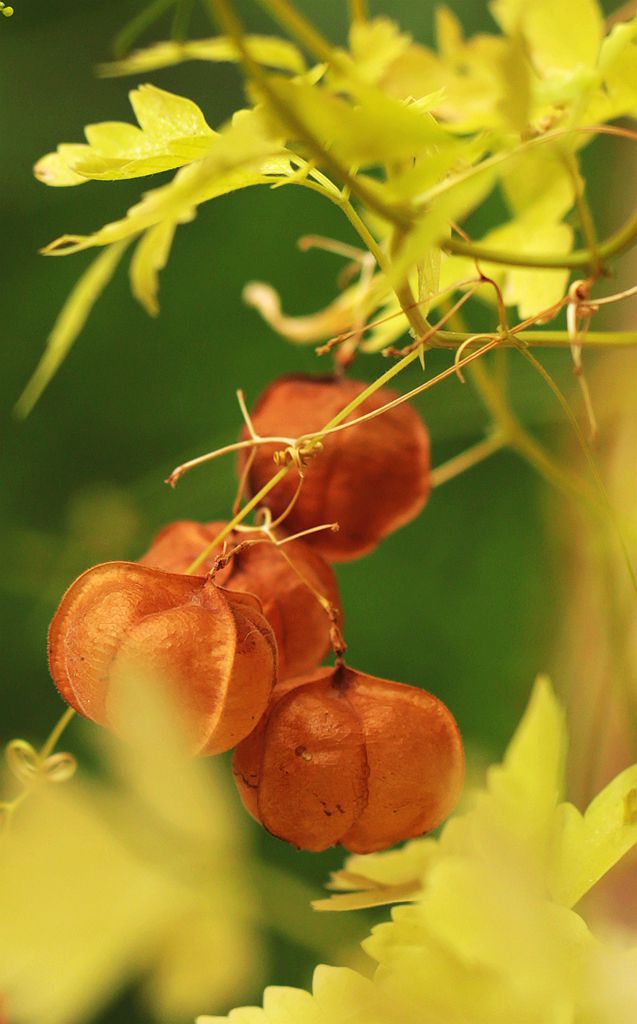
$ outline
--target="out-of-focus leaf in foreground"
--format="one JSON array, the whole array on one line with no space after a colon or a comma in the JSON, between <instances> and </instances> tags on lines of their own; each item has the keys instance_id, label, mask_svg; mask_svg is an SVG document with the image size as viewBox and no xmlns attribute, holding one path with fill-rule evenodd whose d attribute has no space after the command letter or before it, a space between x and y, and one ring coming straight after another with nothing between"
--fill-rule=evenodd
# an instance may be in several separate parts
<instances>
[{"instance_id":1,"label":"out-of-focus leaf in foreground","mask_svg":"<svg viewBox=\"0 0 637 1024\"><path fill-rule=\"evenodd\" d=\"M149 47L135 51L121 60L100 65L98 71L103 77L143 73L175 65L185 61L196 60L211 62L237 62L240 58L235 43L226 37L219 37L181 41L173 40L156 43ZM264 36L250 36L245 39L245 46L252 59L268 67L300 73L305 69L304 61L298 49L287 40Z\"/></svg>"},{"instance_id":2,"label":"out-of-focus leaf in foreground","mask_svg":"<svg viewBox=\"0 0 637 1024\"><path fill-rule=\"evenodd\" d=\"M225 1018L202 1017L199 1024L297 1024L444 1024L633 1024L637 1014L636 951L601 942L573 906L637 841L635 767L625 770L594 799L583 816L563 800L567 732L564 715L547 680L540 679L502 764L492 767L470 810L448 821L439 838L415 840L398 851L348 858L344 870L333 876L332 887L341 890L327 906L334 910L376 905L381 895L414 902L393 908L391 920L374 928L363 948L379 965L371 981L348 969L322 966L315 971L312 994L289 988L268 988L261 1008L238 1009Z\"/></svg>"},{"instance_id":3,"label":"out-of-focus leaf in foreground","mask_svg":"<svg viewBox=\"0 0 637 1024\"><path fill-rule=\"evenodd\" d=\"M153 1015L160 1020L189 1020L200 1006L222 1006L258 973L259 948L251 924L257 913L257 901L246 880L247 855L213 765L188 758L173 724L175 716L152 687L129 686L119 728L126 738L119 740L104 735L102 754L112 777L110 784L83 779L65 786L38 790L25 802L0 843L0 989L5 995L10 1019L21 1024L68 1024L85 1020L120 987L141 976Z\"/></svg>"}]
</instances>

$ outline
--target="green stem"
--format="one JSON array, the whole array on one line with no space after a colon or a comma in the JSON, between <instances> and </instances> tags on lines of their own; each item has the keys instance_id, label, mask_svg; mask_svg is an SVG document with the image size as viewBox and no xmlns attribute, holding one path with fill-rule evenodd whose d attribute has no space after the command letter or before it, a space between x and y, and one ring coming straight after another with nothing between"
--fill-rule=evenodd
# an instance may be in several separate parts
<instances>
[{"instance_id":1,"label":"green stem","mask_svg":"<svg viewBox=\"0 0 637 1024\"><path fill-rule=\"evenodd\" d=\"M599 254L599 245L592 212L585 193L585 185L580 172L579 162L575 154L569 153L564 156L567 170L571 177L574 189L576 206L582 238L590 256L591 262L591 270L595 277L598 277L601 271L601 262Z\"/></svg>"},{"instance_id":2,"label":"green stem","mask_svg":"<svg viewBox=\"0 0 637 1024\"><path fill-rule=\"evenodd\" d=\"M447 253L464 256L490 263L541 269L565 269L593 271L595 264L589 249L580 249L566 255L538 254L524 254L494 249L478 244L467 243L460 239L452 238L444 241L441 246ZM637 214L597 247L597 256L602 265L625 252L637 243Z\"/></svg>"},{"instance_id":3,"label":"green stem","mask_svg":"<svg viewBox=\"0 0 637 1024\"><path fill-rule=\"evenodd\" d=\"M601 505L601 510L604 515L604 522L609 524L615 529L634 591L637 593L637 576L625 537L623 528L617 516L597 466L593 452L579 425L578 421L562 391L542 364L525 348L520 348L521 353L531 364L547 384L557 399L571 425L574 433L585 457L593 480L602 500Z\"/></svg>"},{"instance_id":4,"label":"green stem","mask_svg":"<svg viewBox=\"0 0 637 1024\"><path fill-rule=\"evenodd\" d=\"M439 487L480 463L490 456L506 447L508 442L506 437L502 433L497 432L475 444L461 453L432 470L430 479L432 488Z\"/></svg>"},{"instance_id":5,"label":"green stem","mask_svg":"<svg viewBox=\"0 0 637 1024\"><path fill-rule=\"evenodd\" d=\"M365 23L368 19L368 12L366 0L349 0L350 20L352 24L358 23L360 24Z\"/></svg>"},{"instance_id":6,"label":"green stem","mask_svg":"<svg viewBox=\"0 0 637 1024\"><path fill-rule=\"evenodd\" d=\"M67 726L75 715L75 709L68 707L52 730L38 753L41 762L45 761L53 752L59 740ZM9 802L0 801L0 833L8 828L15 812L28 797L32 790L32 784L23 784L25 788L14 798Z\"/></svg>"},{"instance_id":7,"label":"green stem","mask_svg":"<svg viewBox=\"0 0 637 1024\"><path fill-rule=\"evenodd\" d=\"M385 220L401 228L408 229L412 222L408 211L401 207L387 204L371 181L362 179L349 171L332 153L325 149L317 137L278 96L270 81L269 77L251 57L245 45L242 25L234 13L230 0L208 0L221 30L232 39L236 46L246 73L266 96L272 108L294 137L303 141L313 156L326 166L337 179L343 182L359 200ZM295 17L301 17L294 12Z\"/></svg>"},{"instance_id":8,"label":"green stem","mask_svg":"<svg viewBox=\"0 0 637 1024\"><path fill-rule=\"evenodd\" d=\"M324 432L340 424L368 398L389 382L404 369L420 357L418 350L414 350L405 356L373 382L341 410L323 427L319 436L313 435L313 439L320 441Z\"/></svg>"},{"instance_id":9,"label":"green stem","mask_svg":"<svg viewBox=\"0 0 637 1024\"><path fill-rule=\"evenodd\" d=\"M605 518L605 511L591 494L588 486L584 480L567 472L545 452L542 446L527 433L511 410L500 390L484 366L477 361L469 371L477 391L507 443L527 461L553 486L575 499L582 500Z\"/></svg>"},{"instance_id":10,"label":"green stem","mask_svg":"<svg viewBox=\"0 0 637 1024\"><path fill-rule=\"evenodd\" d=\"M605 512L589 493L585 483L578 478L570 476L544 452L543 448L525 431L500 394L499 387L486 375L482 378L483 368L474 363L474 381L482 398L509 445L528 461L551 483L571 496L586 500L598 512ZM232 519L190 565L186 573L193 574L229 535L285 476L291 467L284 465ZM318 442L325 431L339 425L368 398L390 381L419 357L419 350L415 349L393 365L346 406L311 439ZM570 342L567 332L529 332L518 333L515 338L528 344L568 347ZM441 331L436 336L450 348L455 348L476 335L466 332ZM602 342L594 333L587 336L585 344L616 344L617 334L604 334ZM628 335L629 340L619 343L637 345L637 332L618 332ZM519 347L514 341L500 343L509 347Z\"/></svg>"},{"instance_id":11,"label":"green stem","mask_svg":"<svg viewBox=\"0 0 637 1024\"><path fill-rule=\"evenodd\" d=\"M597 500L584 480L564 470L525 429L511 409L500 381L492 376L481 362L475 362L469 370L474 385L483 403L489 412L498 431L512 449L532 465L535 470L557 489L578 500L583 500L596 513L606 520L606 510ZM450 321L455 328L464 326L462 313L456 312ZM512 336L511 344L519 348L520 335Z\"/></svg>"},{"instance_id":12,"label":"green stem","mask_svg":"<svg viewBox=\"0 0 637 1024\"><path fill-rule=\"evenodd\" d=\"M40 751L40 757L44 760L53 752L60 738L75 714L75 709L68 707L51 732Z\"/></svg>"},{"instance_id":13,"label":"green stem","mask_svg":"<svg viewBox=\"0 0 637 1024\"><path fill-rule=\"evenodd\" d=\"M188 37L190 22L192 17L195 0L181 0L178 4L173 18L172 31L172 38L181 42L185 41Z\"/></svg>"},{"instance_id":14,"label":"green stem","mask_svg":"<svg viewBox=\"0 0 637 1024\"><path fill-rule=\"evenodd\" d=\"M375 259L377 264L382 272L387 274L389 269L389 264L382 250L365 223L361 217L352 205L349 199L341 198L338 203L340 207L352 226ZM404 309L403 312L408 313Z\"/></svg>"},{"instance_id":15,"label":"green stem","mask_svg":"<svg viewBox=\"0 0 637 1024\"><path fill-rule=\"evenodd\" d=\"M210 544L206 546L184 573L187 575L194 574L201 565L205 561L214 553L219 544L227 538L236 526L240 524L252 510L256 508L267 495L285 476L289 470L290 466L284 466L247 502L216 536Z\"/></svg>"},{"instance_id":16,"label":"green stem","mask_svg":"<svg viewBox=\"0 0 637 1024\"><path fill-rule=\"evenodd\" d=\"M176 4L178 0L156 0L145 7L122 28L116 37L113 44L113 53L116 58L121 58L127 53L140 35L167 10Z\"/></svg>"},{"instance_id":17,"label":"green stem","mask_svg":"<svg viewBox=\"0 0 637 1024\"><path fill-rule=\"evenodd\" d=\"M379 268L388 277L390 264L378 243L374 238L364 221L355 209L349 199L344 197L340 191L324 187L320 184L307 179L299 179L297 184L316 192L326 197L343 212L362 241L374 257ZM429 331L430 327L414 300L409 283L405 282L402 286L393 288L402 310L409 322L416 337Z\"/></svg>"},{"instance_id":18,"label":"green stem","mask_svg":"<svg viewBox=\"0 0 637 1024\"><path fill-rule=\"evenodd\" d=\"M569 348L572 341L567 331L528 330L514 334L511 339L502 339L501 348L519 348L517 341L531 347L562 348ZM606 332L589 332L579 340L583 348L616 348L637 346L637 331L608 331ZM456 348L475 335L465 331L448 331L442 330L436 333L436 339L439 346L452 349Z\"/></svg>"},{"instance_id":19,"label":"green stem","mask_svg":"<svg viewBox=\"0 0 637 1024\"><path fill-rule=\"evenodd\" d=\"M339 57L325 37L286 0L256 0L290 35L297 39L306 49L311 54L321 62L337 66L340 62Z\"/></svg>"},{"instance_id":20,"label":"green stem","mask_svg":"<svg viewBox=\"0 0 637 1024\"><path fill-rule=\"evenodd\" d=\"M431 327L416 302L407 276L403 281L395 287L395 291L403 311L408 317L415 338L430 333ZM392 257L397 257L409 233L401 229L394 229L391 241L391 251Z\"/></svg>"}]
</instances>

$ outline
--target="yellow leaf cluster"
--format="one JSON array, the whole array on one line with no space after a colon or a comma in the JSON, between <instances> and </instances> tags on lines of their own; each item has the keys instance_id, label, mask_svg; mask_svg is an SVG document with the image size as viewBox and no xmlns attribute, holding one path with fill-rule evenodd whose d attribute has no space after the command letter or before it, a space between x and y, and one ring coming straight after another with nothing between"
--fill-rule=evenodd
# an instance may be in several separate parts
<instances>
[{"instance_id":1,"label":"yellow leaf cluster","mask_svg":"<svg viewBox=\"0 0 637 1024\"><path fill-rule=\"evenodd\" d=\"M339 891L322 909L348 909L410 898L411 904L393 908L391 921L376 927L362 946L378 965L371 981L345 968L317 968L312 994L284 988L266 990L263 1008L236 1009L226 1018L202 1017L199 1024L288 1024L352 1024L511 1024L629 1024L637 1018L637 951L602 944L572 906L637 843L637 766L622 773L594 800L583 816L563 800L566 736L564 715L547 680L537 681L528 709L500 765L490 768L485 788L475 794L471 810L447 823L439 839L414 840L399 851L348 858L343 871L334 875L331 886Z\"/></svg>"},{"instance_id":2,"label":"yellow leaf cluster","mask_svg":"<svg viewBox=\"0 0 637 1024\"><path fill-rule=\"evenodd\" d=\"M105 77L144 73L168 67L190 60L213 62L238 62L240 56L233 41L222 36L212 38L182 41L173 40L159 43L137 51L118 61L100 65L98 69L100 74ZM244 38L245 46L253 60L268 67L301 74L305 69L305 63L299 50L291 43L280 38L254 35Z\"/></svg>"},{"instance_id":3,"label":"yellow leaf cluster","mask_svg":"<svg viewBox=\"0 0 637 1024\"><path fill-rule=\"evenodd\" d=\"M158 312L158 273L166 265L176 227L193 219L200 204L232 191L256 185L308 187L343 209L376 259L380 281L367 289L367 302L358 302L349 329L379 309L390 293L408 294L404 284L431 267L425 300L435 295L439 268L445 287L475 275L476 267L462 259L440 260L455 224L461 223L499 187L509 209L506 220L479 242L519 256L568 255L575 233L565 221L578 197L577 152L594 137L594 124L637 112L637 18L616 25L606 34L598 0L493 0L490 8L502 32L465 38L457 17L443 6L436 13L437 49L421 46L387 17L353 22L347 50L319 43L320 62L308 70L297 46L289 40L247 35L155 44L101 70L106 74L143 73L187 60L243 60L253 106L214 131L195 102L148 84L129 93L138 125L110 122L87 126L85 145L64 144L38 162L35 174L49 186L74 186L90 179L117 180L179 169L173 180L144 195L122 218L87 235L65 235L48 246L45 253L64 254L138 238L131 266L132 292L152 316ZM567 277L561 270L508 270L500 264L486 269L501 288L505 302L523 318L536 316L563 296ZM395 334L389 327L368 344L370 351L381 347L383 338L398 336L406 321L400 316ZM38 371L38 393L50 377L50 357ZM337 312L349 302L340 297Z\"/></svg>"},{"instance_id":4,"label":"yellow leaf cluster","mask_svg":"<svg viewBox=\"0 0 637 1024\"><path fill-rule=\"evenodd\" d=\"M35 174L48 184L65 185L64 176L68 171L84 179L113 180L138 177L176 168L205 156L215 135L206 122L199 107L190 100L170 93L151 85L144 85L128 93L139 127L121 122L105 122L85 127L86 145L63 144L57 148L57 161L49 154L35 168Z\"/></svg>"},{"instance_id":5,"label":"yellow leaf cluster","mask_svg":"<svg viewBox=\"0 0 637 1024\"><path fill-rule=\"evenodd\" d=\"M121 987L137 979L143 979L146 1001L155 1018L168 1021L191 1018L202 1005L224 1005L258 969L259 944L256 926L260 903L248 880L248 858L226 794L215 772L185 754L181 737L175 733L173 709L151 687L129 686L119 728L126 740L103 739L102 758L111 775L111 783L81 779L61 787L38 788L20 808L0 842L0 984L11 1018L29 1024L71 1024L85 1020Z\"/></svg>"}]
</instances>

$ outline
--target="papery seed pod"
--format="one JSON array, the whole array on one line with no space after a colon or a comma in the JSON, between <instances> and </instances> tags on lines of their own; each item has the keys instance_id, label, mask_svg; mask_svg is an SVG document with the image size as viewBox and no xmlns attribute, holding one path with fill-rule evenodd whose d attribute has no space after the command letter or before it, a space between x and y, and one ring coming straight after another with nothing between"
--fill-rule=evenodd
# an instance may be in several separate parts
<instances>
[{"instance_id":1,"label":"papery seed pod","mask_svg":"<svg viewBox=\"0 0 637 1024\"><path fill-rule=\"evenodd\" d=\"M448 708L437 698L418 688L373 677L341 666L277 685L269 710L252 734L238 746L233 756L233 772L244 806L268 831L304 850L319 851L338 843L354 853L365 853L384 849L400 841L430 832L448 816L458 800L464 775L464 758L460 732Z\"/></svg>"},{"instance_id":2,"label":"papery seed pod","mask_svg":"<svg viewBox=\"0 0 637 1024\"><path fill-rule=\"evenodd\" d=\"M112 724L112 698L117 682L136 669L143 677L167 683L181 711L194 753L215 754L231 748L253 729L266 708L276 679L276 647L273 634L254 596L224 590L208 578L172 574L133 563L113 562L94 566L78 578L67 591L51 623L49 634L49 666L54 681L63 698L79 713L102 725Z\"/></svg>"},{"instance_id":3,"label":"papery seed pod","mask_svg":"<svg viewBox=\"0 0 637 1024\"><path fill-rule=\"evenodd\" d=\"M333 562L354 559L373 549L389 533L412 520L423 509L430 492L429 433L416 412L405 403L369 421L325 437L322 451L305 466L303 487L283 526L290 535L324 523L339 522L339 532L322 531L307 537L305 541ZM262 436L298 436L321 429L368 386L362 382L333 377L315 377L301 374L282 377L272 383L258 400L251 414L255 430ZM247 478L250 492L255 495L277 471L272 456L282 445L260 445L255 451ZM283 513L291 501L298 483L297 474L290 471L264 500L275 518ZM395 392L383 388L364 401L350 419L379 408L397 397ZM249 455L243 450L238 460L241 471L245 467Z\"/></svg>"},{"instance_id":4,"label":"papery seed pod","mask_svg":"<svg viewBox=\"0 0 637 1024\"><path fill-rule=\"evenodd\" d=\"M252 593L260 600L264 614L274 631L279 655L279 678L284 679L313 670L327 654L330 646L330 620L326 611L303 580L329 601L335 611L337 622L343 621L337 584L333 571L321 555L302 541L291 541L285 545L285 554L293 563L297 571L287 561L282 552L270 543L260 543L246 548L233 557L216 577L228 590ZM198 523L191 521L177 521L162 529L154 538L149 549L138 562L173 572L184 572L194 560L214 539L226 524L222 522ZM256 531L231 534L227 539L229 548L245 540L263 539L263 535ZM212 569L216 555L221 554L221 546L202 564L200 571Z\"/></svg>"}]
</instances>

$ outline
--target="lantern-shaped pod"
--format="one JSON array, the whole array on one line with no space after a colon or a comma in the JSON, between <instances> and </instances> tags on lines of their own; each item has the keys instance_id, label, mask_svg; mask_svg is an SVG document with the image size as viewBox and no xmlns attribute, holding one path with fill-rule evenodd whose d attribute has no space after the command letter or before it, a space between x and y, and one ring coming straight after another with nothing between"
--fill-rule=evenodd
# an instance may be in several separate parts
<instances>
[{"instance_id":1,"label":"lantern-shaped pod","mask_svg":"<svg viewBox=\"0 0 637 1024\"><path fill-rule=\"evenodd\" d=\"M439 699L418 688L373 677L342 666L277 685L270 708L253 733L237 747L232 759L235 778L245 808L273 834L304 850L319 851L338 843L354 853L365 853L384 849L400 841L430 832L448 816L459 798L464 774L464 757L460 734L452 714Z\"/></svg>"},{"instance_id":2,"label":"lantern-shaped pod","mask_svg":"<svg viewBox=\"0 0 637 1024\"><path fill-rule=\"evenodd\" d=\"M385 536L412 520L423 509L430 492L429 434L417 413L405 403L374 418L323 438L323 450L305 465L303 486L282 527L291 534L323 524L338 522L339 532L321 531L307 537L305 541L331 561L347 561L371 551ZM298 437L321 429L367 387L365 383L341 378L292 375L275 380L259 398L250 416L259 435ZM255 495L277 471L272 457L282 444L257 446L248 470L249 491ZM263 500L275 517L280 516L292 501L298 482L297 473L289 472ZM365 400L348 419L374 411L397 397L395 392L383 388ZM239 456L240 470L246 467L248 455L244 449Z\"/></svg>"},{"instance_id":3,"label":"lantern-shaped pod","mask_svg":"<svg viewBox=\"0 0 637 1024\"><path fill-rule=\"evenodd\" d=\"M94 566L78 578L65 593L49 629L49 666L54 681L63 698L79 713L102 725L110 725L118 683L131 674L168 685L184 720L194 753L215 754L233 747L254 728L266 708L276 680L276 644L271 630L254 596L226 591L207 578L178 575L132 563L113 562Z\"/></svg>"},{"instance_id":4,"label":"lantern-shaped pod","mask_svg":"<svg viewBox=\"0 0 637 1024\"><path fill-rule=\"evenodd\" d=\"M343 620L336 580L332 569L320 554L301 541L290 541L281 549L266 541L245 548L232 558L215 578L230 590L252 593L260 600L264 614L274 631L279 655L279 678L284 679L311 671L323 660L330 647L330 616L312 591L318 592L332 605L338 625ZM178 521L168 525L156 535L140 563L175 572L185 572L195 559L214 539L226 524L222 522L200 523L189 521ZM227 550L246 540L264 539L262 534L255 532L231 533L227 540ZM221 545L202 564L200 572L212 568L215 558L223 550Z\"/></svg>"}]
</instances>

